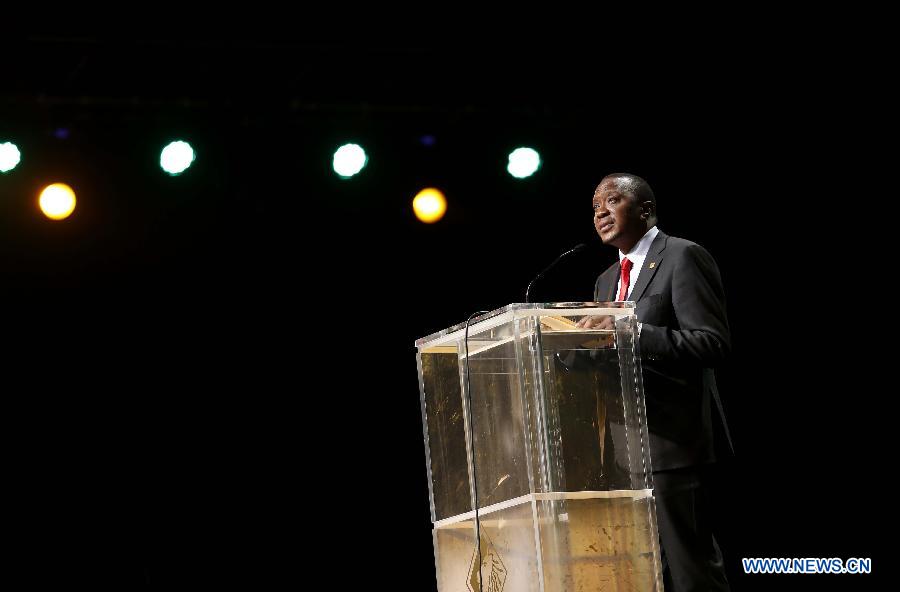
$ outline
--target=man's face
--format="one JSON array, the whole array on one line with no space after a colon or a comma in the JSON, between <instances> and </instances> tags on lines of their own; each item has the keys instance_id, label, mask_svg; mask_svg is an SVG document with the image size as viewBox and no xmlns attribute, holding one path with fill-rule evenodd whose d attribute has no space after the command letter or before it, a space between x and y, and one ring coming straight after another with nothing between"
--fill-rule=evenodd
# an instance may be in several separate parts
<instances>
[{"instance_id":1,"label":"man's face","mask_svg":"<svg viewBox=\"0 0 900 592\"><path fill-rule=\"evenodd\" d=\"M604 180L597 188L593 197L594 226L603 243L617 247L624 253L628 253L647 231L647 224L648 212L637 201L633 194L626 185L613 178Z\"/></svg>"}]
</instances>

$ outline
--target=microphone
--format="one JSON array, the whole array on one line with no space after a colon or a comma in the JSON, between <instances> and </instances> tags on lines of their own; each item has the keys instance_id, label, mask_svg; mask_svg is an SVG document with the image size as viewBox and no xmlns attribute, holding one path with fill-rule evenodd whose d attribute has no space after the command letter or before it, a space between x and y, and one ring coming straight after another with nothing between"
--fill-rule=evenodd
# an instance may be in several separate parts
<instances>
[{"instance_id":1,"label":"microphone","mask_svg":"<svg viewBox=\"0 0 900 592\"><path fill-rule=\"evenodd\" d=\"M528 284L525 295L525 303L530 303L530 292L533 284L539 279L548 271L554 267L560 260L570 255L581 251L587 248L587 244L581 243L557 257L554 261L543 270Z\"/></svg>"}]
</instances>

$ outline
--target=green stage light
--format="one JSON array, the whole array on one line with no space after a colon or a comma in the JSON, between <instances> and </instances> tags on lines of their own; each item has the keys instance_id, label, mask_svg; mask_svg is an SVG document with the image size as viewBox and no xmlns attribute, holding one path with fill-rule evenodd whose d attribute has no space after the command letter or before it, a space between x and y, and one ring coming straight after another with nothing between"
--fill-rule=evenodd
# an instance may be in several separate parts
<instances>
[{"instance_id":1,"label":"green stage light","mask_svg":"<svg viewBox=\"0 0 900 592\"><path fill-rule=\"evenodd\" d=\"M336 150L333 157L333 171L342 178L347 179L359 173L367 164L368 158L363 148L359 145L350 143L343 145Z\"/></svg>"},{"instance_id":2,"label":"green stage light","mask_svg":"<svg viewBox=\"0 0 900 592\"><path fill-rule=\"evenodd\" d=\"M160 157L160 167L167 173L174 176L182 173L189 168L196 158L195 152L189 143L180 140L169 143L162 151Z\"/></svg>"},{"instance_id":3,"label":"green stage light","mask_svg":"<svg viewBox=\"0 0 900 592\"><path fill-rule=\"evenodd\" d=\"M11 142L0 143L0 173L6 173L14 169L21 162L21 153L16 145Z\"/></svg>"},{"instance_id":4,"label":"green stage light","mask_svg":"<svg viewBox=\"0 0 900 592\"><path fill-rule=\"evenodd\" d=\"M514 178L523 179L529 177L535 173L541 167L541 159L539 153L534 149L527 147L519 147L509 154L507 170Z\"/></svg>"}]
</instances>

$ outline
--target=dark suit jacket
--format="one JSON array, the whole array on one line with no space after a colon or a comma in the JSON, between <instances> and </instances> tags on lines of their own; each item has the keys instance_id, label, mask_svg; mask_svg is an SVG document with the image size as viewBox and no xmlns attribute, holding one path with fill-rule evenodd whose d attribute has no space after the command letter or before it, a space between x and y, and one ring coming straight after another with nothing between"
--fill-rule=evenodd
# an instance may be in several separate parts
<instances>
[{"instance_id":1,"label":"dark suit jacket","mask_svg":"<svg viewBox=\"0 0 900 592\"><path fill-rule=\"evenodd\" d=\"M726 315L724 291L718 267L709 253L699 245L683 239L669 236L660 231L652 243L630 298L636 302L636 317L642 325L639 341L653 470L665 470L711 462L716 458L712 414L718 415L730 449L730 442L718 394L713 368L726 357L730 349L730 335ZM595 288L595 301L614 301L620 266L617 262L598 277Z\"/></svg>"}]
</instances>

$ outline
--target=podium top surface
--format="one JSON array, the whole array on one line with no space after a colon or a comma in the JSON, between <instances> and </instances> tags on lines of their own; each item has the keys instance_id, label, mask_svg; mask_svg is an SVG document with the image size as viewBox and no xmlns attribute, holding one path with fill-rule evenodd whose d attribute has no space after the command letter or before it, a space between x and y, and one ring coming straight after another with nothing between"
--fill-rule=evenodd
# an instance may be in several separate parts
<instances>
[{"instance_id":1,"label":"podium top surface","mask_svg":"<svg viewBox=\"0 0 900 592\"><path fill-rule=\"evenodd\" d=\"M504 324L518 318L547 316L560 317L595 315L609 315L618 318L634 315L635 302L630 301L619 302L571 302L549 303L514 303L473 318L469 325L470 334ZM462 322L453 326L416 340L415 345L418 349L437 346L464 338L466 323Z\"/></svg>"}]
</instances>

